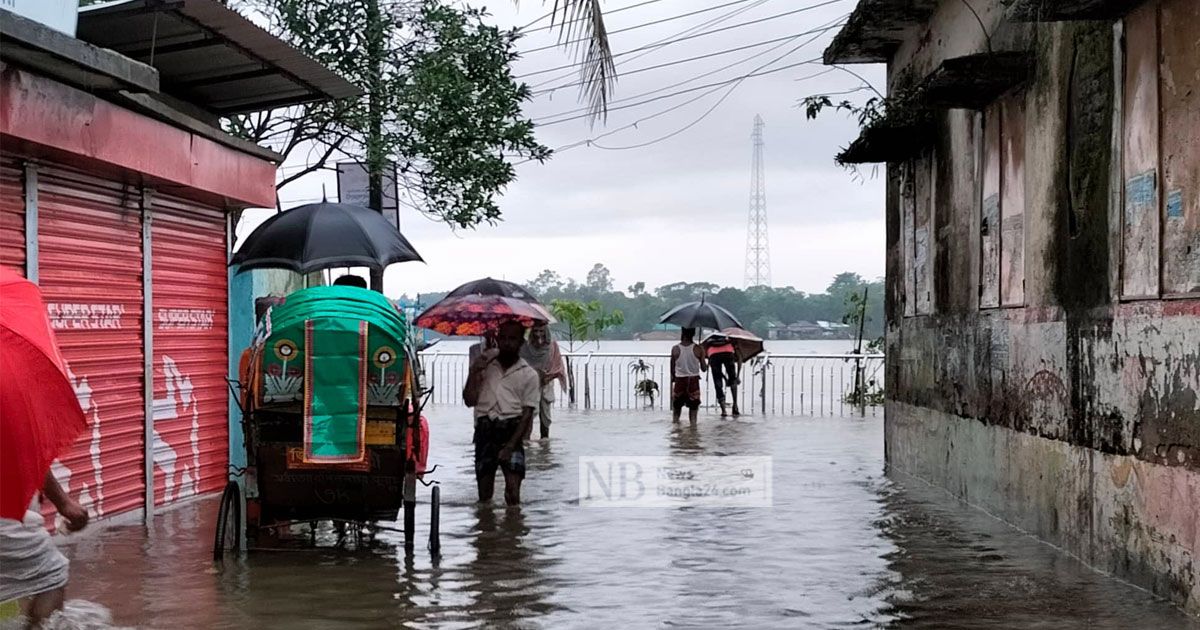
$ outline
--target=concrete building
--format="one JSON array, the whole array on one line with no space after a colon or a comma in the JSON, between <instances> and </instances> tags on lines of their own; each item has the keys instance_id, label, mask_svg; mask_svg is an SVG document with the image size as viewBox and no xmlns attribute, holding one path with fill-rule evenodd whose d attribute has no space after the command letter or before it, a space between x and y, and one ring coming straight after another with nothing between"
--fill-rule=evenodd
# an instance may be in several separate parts
<instances>
[{"instance_id":1,"label":"concrete building","mask_svg":"<svg viewBox=\"0 0 1200 630\"><path fill-rule=\"evenodd\" d=\"M886 454L892 469L922 478L1085 560L1200 614L1200 343L1200 3L1195 0L862 0L824 55L826 63L887 63L889 109L838 157L848 163L887 163L887 357Z\"/></svg>"}]
</instances>

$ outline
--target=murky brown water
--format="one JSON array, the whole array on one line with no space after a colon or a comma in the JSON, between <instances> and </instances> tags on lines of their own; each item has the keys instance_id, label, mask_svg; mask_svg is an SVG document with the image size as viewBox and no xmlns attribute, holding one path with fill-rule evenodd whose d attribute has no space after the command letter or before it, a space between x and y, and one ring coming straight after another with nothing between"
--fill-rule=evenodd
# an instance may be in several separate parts
<instances>
[{"instance_id":1,"label":"murky brown water","mask_svg":"<svg viewBox=\"0 0 1200 630\"><path fill-rule=\"evenodd\" d=\"M216 501L204 500L159 516L148 533L141 526L113 527L71 543L72 579L69 596L108 606L118 624L148 628L585 628L730 627L765 628L907 627L922 628L1200 628L1178 610L1138 590L1104 576L915 480L883 476L881 419L749 418L734 422L703 415L698 427L674 426L658 413L559 414L554 440L528 448L530 473L521 510L474 506L468 415L461 409L434 410L432 462L441 464L443 555L435 563L420 543L414 558L405 558L395 536L383 537L367 552L320 550L254 553L215 567L209 558ZM577 503L577 463L579 455L659 455L677 453L773 456L774 508L582 508Z\"/></svg>"}]
</instances>

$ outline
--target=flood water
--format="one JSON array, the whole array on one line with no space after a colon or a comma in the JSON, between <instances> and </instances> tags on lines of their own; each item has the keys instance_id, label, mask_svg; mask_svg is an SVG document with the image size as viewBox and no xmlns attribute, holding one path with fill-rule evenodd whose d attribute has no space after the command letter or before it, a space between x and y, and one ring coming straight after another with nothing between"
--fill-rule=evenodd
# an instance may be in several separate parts
<instances>
[{"instance_id":1,"label":"flood water","mask_svg":"<svg viewBox=\"0 0 1200 630\"><path fill-rule=\"evenodd\" d=\"M558 413L552 440L530 445L523 507L475 506L468 415L464 409L432 409L432 462L443 489L442 556L436 562L424 548L426 505L421 505L417 552L407 559L396 535L383 535L367 550L316 550L251 553L215 566L210 559L216 500L204 499L158 516L149 532L140 526L113 526L67 543L73 569L68 597L107 606L117 625L147 628L817 628L1200 628L1174 607L1099 573L914 479L884 475L881 419L745 418L734 421L703 414L697 426L675 425L658 412ZM592 508L578 504L578 457L588 455L664 455L668 454L765 455L773 457L773 508Z\"/></svg>"}]
</instances>

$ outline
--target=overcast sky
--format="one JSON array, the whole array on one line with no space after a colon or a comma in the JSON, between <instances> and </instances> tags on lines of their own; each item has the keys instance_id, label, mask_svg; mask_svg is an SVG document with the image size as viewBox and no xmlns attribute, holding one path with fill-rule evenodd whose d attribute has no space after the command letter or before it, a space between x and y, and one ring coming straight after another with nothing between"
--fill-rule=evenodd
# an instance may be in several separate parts
<instances>
[{"instance_id":1,"label":"overcast sky","mask_svg":"<svg viewBox=\"0 0 1200 630\"><path fill-rule=\"evenodd\" d=\"M726 286L743 286L754 115L765 119L765 167L773 285L819 293L836 273L850 269L872 279L884 273L883 181L865 168L865 182L833 164L833 154L857 135L854 123L839 112L808 121L796 102L809 94L852 90L861 83L848 73L836 71L805 78L828 69L816 62L748 79L649 120L642 120L702 95L706 89L610 112L607 123L591 129L586 119L538 128L540 142L555 149L642 121L597 142L616 148L648 142L696 124L668 139L637 149L608 151L588 145L561 151L545 164L525 163L499 203L505 219L500 224L457 233L410 210L401 216L402 230L429 262L394 265L387 274L389 295L442 290L485 274L523 282L547 268L581 280L597 261L609 266L618 289L642 280L651 288L675 281L710 281ZM620 76L614 97L617 106L818 58L836 29L797 49L810 35L661 69ZM821 0L748 0L719 9L622 32L616 31L724 4L731 0L661 0L624 11L615 11L646 0L604 0L612 45L617 54L662 40L737 10L746 10L706 30L767 18L814 4ZM641 52L618 57L618 73L803 33L831 24L853 9L853 0L840 0L829 5L662 47L636 59ZM554 2L495 0L487 4L498 26L526 25L544 15ZM578 87L568 87L527 102L525 114L540 121L580 107ZM321 173L282 189L283 207L320 197L323 183L332 199L337 188L334 175ZM569 52L555 49L526 53L513 70L519 75L571 63ZM555 43L554 31L540 29L518 42L523 52ZM883 66L854 67L878 88L883 84ZM639 96L736 63L733 67L649 96ZM524 78L531 86L569 73L561 71ZM577 81L571 74L539 89ZM241 232L257 222L250 212ZM702 118L728 91L728 98Z\"/></svg>"}]
</instances>

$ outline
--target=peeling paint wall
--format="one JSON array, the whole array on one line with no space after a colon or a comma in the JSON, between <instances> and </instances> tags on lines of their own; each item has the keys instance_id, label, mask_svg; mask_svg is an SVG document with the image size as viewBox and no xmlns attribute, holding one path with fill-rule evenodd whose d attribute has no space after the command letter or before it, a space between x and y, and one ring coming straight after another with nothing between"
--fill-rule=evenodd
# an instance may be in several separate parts
<instances>
[{"instance_id":1,"label":"peeling paint wall","mask_svg":"<svg viewBox=\"0 0 1200 630\"><path fill-rule=\"evenodd\" d=\"M959 2L943 2L927 26L914 32L889 65L890 88L902 77L923 77L945 58L993 50L1031 50L1038 59L1033 77L982 112L956 110L939 113L932 156L888 168L887 455L890 465L925 478L1114 574L1148 588L1200 615L1200 358L1200 190L1200 4L1190 0L1150 0L1120 22L1005 23L999 0L973 2L979 20ZM921 199L931 200L928 214L921 215ZM931 291L922 302L921 279Z\"/></svg>"}]
</instances>

